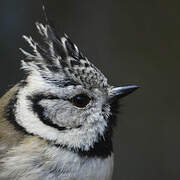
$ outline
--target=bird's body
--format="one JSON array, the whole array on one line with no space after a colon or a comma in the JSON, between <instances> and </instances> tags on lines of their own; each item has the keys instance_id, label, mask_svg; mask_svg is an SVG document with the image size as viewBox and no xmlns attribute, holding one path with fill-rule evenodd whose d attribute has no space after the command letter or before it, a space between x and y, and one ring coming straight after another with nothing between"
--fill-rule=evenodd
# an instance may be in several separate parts
<instances>
[{"instance_id":1,"label":"bird's body","mask_svg":"<svg viewBox=\"0 0 180 180\"><path fill-rule=\"evenodd\" d=\"M130 86L115 88L107 84L107 80L102 73L83 56L79 51L76 45L72 43L67 36L60 39L51 27L48 25L37 24L37 28L44 39L49 48L43 48L31 38L24 37L33 49L33 55L22 50L26 57L26 61L22 61L22 67L27 73L27 78L15 86L4 95L0 100L0 180L99 180L111 180L113 169L113 153L111 136L115 118L115 113L118 107L117 100L127 94L138 88L135 86Z\"/></svg>"}]
</instances>

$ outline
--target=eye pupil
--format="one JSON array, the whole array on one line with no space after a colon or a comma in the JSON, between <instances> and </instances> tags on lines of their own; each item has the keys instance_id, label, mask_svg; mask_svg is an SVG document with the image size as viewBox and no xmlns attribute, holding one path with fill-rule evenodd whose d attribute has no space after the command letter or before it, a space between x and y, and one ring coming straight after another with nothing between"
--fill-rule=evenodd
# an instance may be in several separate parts
<instances>
[{"instance_id":1,"label":"eye pupil","mask_svg":"<svg viewBox=\"0 0 180 180\"><path fill-rule=\"evenodd\" d=\"M87 106L88 103L89 105L90 99L86 94L80 94L78 95L77 95L71 99L72 102L76 107L83 108Z\"/></svg>"}]
</instances>

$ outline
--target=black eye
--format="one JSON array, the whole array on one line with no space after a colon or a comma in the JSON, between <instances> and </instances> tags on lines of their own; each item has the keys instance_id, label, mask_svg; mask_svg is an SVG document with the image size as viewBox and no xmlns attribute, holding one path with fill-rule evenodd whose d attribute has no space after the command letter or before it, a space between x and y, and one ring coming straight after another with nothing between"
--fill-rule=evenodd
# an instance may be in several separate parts
<instances>
[{"instance_id":1,"label":"black eye","mask_svg":"<svg viewBox=\"0 0 180 180\"><path fill-rule=\"evenodd\" d=\"M85 94L80 94L75 96L71 99L71 101L73 104L73 105L77 106L75 107L83 108L87 106L87 103L88 105L91 99Z\"/></svg>"}]
</instances>

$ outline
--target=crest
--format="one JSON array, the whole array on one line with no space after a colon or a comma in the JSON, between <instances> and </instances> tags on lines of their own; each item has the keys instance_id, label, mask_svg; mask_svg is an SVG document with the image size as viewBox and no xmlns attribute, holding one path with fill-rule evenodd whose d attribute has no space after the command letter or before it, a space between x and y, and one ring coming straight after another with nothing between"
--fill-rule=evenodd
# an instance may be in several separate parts
<instances>
[{"instance_id":1,"label":"crest","mask_svg":"<svg viewBox=\"0 0 180 180\"><path fill-rule=\"evenodd\" d=\"M95 87L100 88L104 88L108 86L107 80L105 76L80 52L78 48L70 39L66 34L60 38L56 32L54 27L48 25L44 25L40 23L35 23L40 35L43 39L43 43L38 43L34 41L31 37L23 36L23 37L28 43L31 47L34 53L29 53L22 49L20 49L26 57L24 61L22 61L22 68L26 70L27 72L31 73L35 71L40 72L43 77L55 82L62 81L72 82L83 85L88 88L92 88Z\"/></svg>"}]
</instances>

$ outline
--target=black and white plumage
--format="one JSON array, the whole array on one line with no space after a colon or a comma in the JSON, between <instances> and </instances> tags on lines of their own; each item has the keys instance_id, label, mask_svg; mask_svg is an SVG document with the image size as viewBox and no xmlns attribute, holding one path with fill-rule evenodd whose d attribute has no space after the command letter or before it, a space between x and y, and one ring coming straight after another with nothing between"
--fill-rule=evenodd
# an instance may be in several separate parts
<instances>
[{"instance_id":1,"label":"black and white plumage","mask_svg":"<svg viewBox=\"0 0 180 180\"><path fill-rule=\"evenodd\" d=\"M41 179L46 180L85 180L110 180L112 176L113 166L113 152L111 139L116 109L118 108L117 103L119 99L137 89L137 86L126 86L116 88L108 84L107 79L79 50L75 44L66 35L60 39L52 26L36 23L37 28L43 39L43 44L37 43L30 37L23 36L32 48L33 53L29 53L21 49L26 58L22 62L22 67L27 74L27 78L18 84L12 89L0 100L1 104L0 111L0 179L5 180L12 180L16 179L21 180L37 180Z\"/></svg>"}]
</instances>

